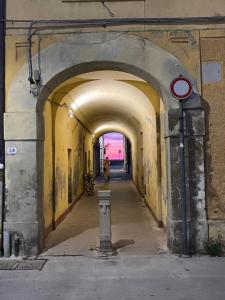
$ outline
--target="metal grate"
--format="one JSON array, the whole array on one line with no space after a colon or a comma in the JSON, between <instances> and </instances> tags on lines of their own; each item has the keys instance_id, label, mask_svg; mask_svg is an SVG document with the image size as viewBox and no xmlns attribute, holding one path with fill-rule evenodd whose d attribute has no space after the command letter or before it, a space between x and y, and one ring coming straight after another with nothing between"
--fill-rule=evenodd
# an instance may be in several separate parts
<instances>
[{"instance_id":1,"label":"metal grate","mask_svg":"<svg viewBox=\"0 0 225 300\"><path fill-rule=\"evenodd\" d=\"M37 270L41 271L42 270L44 266L47 261L46 259L42 259L42 260L37 259L35 260L24 260L19 263L16 267L16 270Z\"/></svg>"},{"instance_id":2,"label":"metal grate","mask_svg":"<svg viewBox=\"0 0 225 300\"><path fill-rule=\"evenodd\" d=\"M16 266L18 262L17 260L0 260L0 270L11 270L15 269Z\"/></svg>"}]
</instances>

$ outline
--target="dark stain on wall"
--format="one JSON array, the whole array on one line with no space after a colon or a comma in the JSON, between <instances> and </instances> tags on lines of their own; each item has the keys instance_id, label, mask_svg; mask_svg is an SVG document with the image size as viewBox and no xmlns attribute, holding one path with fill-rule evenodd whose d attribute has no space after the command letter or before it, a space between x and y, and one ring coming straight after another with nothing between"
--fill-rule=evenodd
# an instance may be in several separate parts
<instances>
[{"instance_id":1,"label":"dark stain on wall","mask_svg":"<svg viewBox=\"0 0 225 300\"><path fill-rule=\"evenodd\" d=\"M58 202L63 196L62 192L64 191L62 190L66 190L67 186L66 184L67 182L66 175L64 174L63 173L60 167L59 168L58 160L56 161L55 178L55 206L57 209Z\"/></svg>"},{"instance_id":2,"label":"dark stain on wall","mask_svg":"<svg viewBox=\"0 0 225 300\"><path fill-rule=\"evenodd\" d=\"M78 143L76 148L75 151L74 160L73 183L73 196L75 200L83 191L83 178L84 172L83 165L84 145L83 146L84 133L82 128L80 128L79 131Z\"/></svg>"}]
</instances>

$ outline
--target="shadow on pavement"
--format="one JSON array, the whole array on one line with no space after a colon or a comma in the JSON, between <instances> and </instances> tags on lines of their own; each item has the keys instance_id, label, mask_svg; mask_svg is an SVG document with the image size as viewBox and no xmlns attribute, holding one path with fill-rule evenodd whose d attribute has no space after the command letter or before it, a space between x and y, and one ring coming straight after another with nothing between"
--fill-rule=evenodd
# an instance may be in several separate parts
<instances>
[{"instance_id":1,"label":"shadow on pavement","mask_svg":"<svg viewBox=\"0 0 225 300\"><path fill-rule=\"evenodd\" d=\"M131 245L135 243L135 241L131 239L121 239L114 243L113 244L112 246L114 250L120 249L129 245Z\"/></svg>"}]
</instances>

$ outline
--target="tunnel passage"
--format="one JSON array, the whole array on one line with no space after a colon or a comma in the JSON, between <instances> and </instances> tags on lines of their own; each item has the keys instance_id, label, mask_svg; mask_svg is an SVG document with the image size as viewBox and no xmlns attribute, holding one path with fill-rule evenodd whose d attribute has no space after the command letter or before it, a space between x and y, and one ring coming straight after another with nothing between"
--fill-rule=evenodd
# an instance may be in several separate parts
<instances>
[{"instance_id":1,"label":"tunnel passage","mask_svg":"<svg viewBox=\"0 0 225 300\"><path fill-rule=\"evenodd\" d=\"M117 132L122 134L126 137L130 153L128 158L130 162L127 167L140 194L153 214L158 226L166 228L167 211L166 160L166 153L165 140L161 136L160 125L163 121L165 111L163 103L158 94L149 84L142 79L128 73L110 70L86 73L72 78L62 84L53 91L45 105L44 112L45 125L44 160L44 218L45 236L61 222L72 207L80 198L84 192L84 174L92 172L97 176L99 171L96 162L96 146L101 136L108 132Z\"/></svg>"}]
</instances>

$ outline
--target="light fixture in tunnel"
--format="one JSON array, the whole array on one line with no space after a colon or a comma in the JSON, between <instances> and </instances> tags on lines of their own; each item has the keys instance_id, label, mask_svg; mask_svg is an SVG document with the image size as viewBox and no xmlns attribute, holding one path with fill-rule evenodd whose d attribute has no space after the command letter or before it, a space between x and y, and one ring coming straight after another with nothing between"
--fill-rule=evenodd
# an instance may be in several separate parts
<instances>
[{"instance_id":1,"label":"light fixture in tunnel","mask_svg":"<svg viewBox=\"0 0 225 300\"><path fill-rule=\"evenodd\" d=\"M74 114L72 110L70 109L69 108L68 115L71 119L72 118L74 117Z\"/></svg>"},{"instance_id":2,"label":"light fixture in tunnel","mask_svg":"<svg viewBox=\"0 0 225 300\"><path fill-rule=\"evenodd\" d=\"M76 111L78 108L78 106L74 101L71 105L71 109L74 111Z\"/></svg>"}]
</instances>

